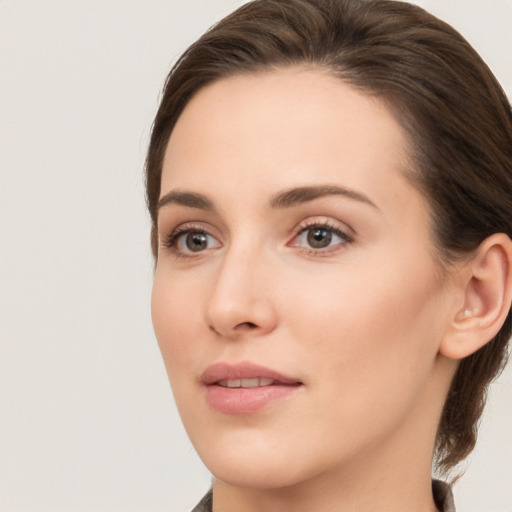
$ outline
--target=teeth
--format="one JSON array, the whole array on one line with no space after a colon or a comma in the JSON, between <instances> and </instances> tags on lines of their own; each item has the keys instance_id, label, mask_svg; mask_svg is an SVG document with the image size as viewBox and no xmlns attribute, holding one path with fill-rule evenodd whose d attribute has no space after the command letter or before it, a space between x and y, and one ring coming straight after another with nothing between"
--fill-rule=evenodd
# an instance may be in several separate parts
<instances>
[{"instance_id":1,"label":"teeth","mask_svg":"<svg viewBox=\"0 0 512 512\"><path fill-rule=\"evenodd\" d=\"M251 388L268 386L272 384L273 380L269 378L249 378L245 379L236 379L222 380L218 381L218 385L223 387L236 388Z\"/></svg>"}]
</instances>

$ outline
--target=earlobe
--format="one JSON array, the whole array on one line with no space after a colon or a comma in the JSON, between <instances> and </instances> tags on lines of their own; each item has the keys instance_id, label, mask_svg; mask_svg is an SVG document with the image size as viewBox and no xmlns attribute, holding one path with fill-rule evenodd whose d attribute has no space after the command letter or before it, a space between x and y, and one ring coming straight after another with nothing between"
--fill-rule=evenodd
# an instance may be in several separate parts
<instances>
[{"instance_id":1,"label":"earlobe","mask_svg":"<svg viewBox=\"0 0 512 512\"><path fill-rule=\"evenodd\" d=\"M468 265L469 271L463 283L463 306L455 312L451 327L444 338L440 347L441 354L452 359L462 359L472 354L494 338L502 326L510 310L512 299L512 242L508 236L502 233L498 233L489 237L482 242L475 253L474 257Z\"/></svg>"}]
</instances>

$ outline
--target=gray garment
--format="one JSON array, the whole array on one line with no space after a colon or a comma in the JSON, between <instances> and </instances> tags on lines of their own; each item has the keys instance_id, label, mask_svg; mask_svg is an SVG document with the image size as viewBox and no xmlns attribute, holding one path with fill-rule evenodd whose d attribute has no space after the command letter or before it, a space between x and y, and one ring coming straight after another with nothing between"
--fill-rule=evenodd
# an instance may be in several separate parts
<instances>
[{"instance_id":1,"label":"gray garment","mask_svg":"<svg viewBox=\"0 0 512 512\"><path fill-rule=\"evenodd\" d=\"M208 492L196 506L192 511L193 512L212 512L212 500L213 496L212 494L212 490L211 488Z\"/></svg>"},{"instance_id":2,"label":"gray garment","mask_svg":"<svg viewBox=\"0 0 512 512\"><path fill-rule=\"evenodd\" d=\"M432 486L433 494L435 503L440 512L456 512L454 502L452 491L449 485L439 480L432 480ZM191 512L212 512L212 490L211 489Z\"/></svg>"},{"instance_id":3,"label":"gray garment","mask_svg":"<svg viewBox=\"0 0 512 512\"><path fill-rule=\"evenodd\" d=\"M439 480L432 480L432 486L433 494L435 503L440 512L456 512L453 494L451 489L449 485Z\"/></svg>"}]
</instances>

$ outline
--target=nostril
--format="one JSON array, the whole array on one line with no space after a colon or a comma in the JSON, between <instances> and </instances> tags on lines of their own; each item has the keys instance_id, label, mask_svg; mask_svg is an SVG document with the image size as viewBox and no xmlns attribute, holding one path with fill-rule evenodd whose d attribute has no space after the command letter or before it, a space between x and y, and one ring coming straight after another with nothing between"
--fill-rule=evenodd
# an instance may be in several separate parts
<instances>
[{"instance_id":1,"label":"nostril","mask_svg":"<svg viewBox=\"0 0 512 512\"><path fill-rule=\"evenodd\" d=\"M254 330L258 328L258 325L252 322L244 322L237 324L233 329L234 332L238 331L250 331ZM222 330L218 330L215 326L211 325L208 325L209 329L214 333L218 335L222 336Z\"/></svg>"},{"instance_id":2,"label":"nostril","mask_svg":"<svg viewBox=\"0 0 512 512\"><path fill-rule=\"evenodd\" d=\"M242 330L252 330L258 327L257 326L255 323L251 322L244 322L237 325L236 328Z\"/></svg>"}]
</instances>

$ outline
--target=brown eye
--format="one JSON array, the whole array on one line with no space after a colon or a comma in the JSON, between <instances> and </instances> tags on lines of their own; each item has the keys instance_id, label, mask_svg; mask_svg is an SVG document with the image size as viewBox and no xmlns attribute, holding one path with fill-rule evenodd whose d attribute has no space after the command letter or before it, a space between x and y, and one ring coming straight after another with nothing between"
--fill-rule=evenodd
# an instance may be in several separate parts
<instances>
[{"instance_id":1,"label":"brown eye","mask_svg":"<svg viewBox=\"0 0 512 512\"><path fill-rule=\"evenodd\" d=\"M170 248L176 253L182 256L192 255L194 253L198 253L205 252L211 249L215 249L221 247L222 245L214 236L204 231L195 229L179 228L169 236L169 238L165 245Z\"/></svg>"},{"instance_id":2,"label":"brown eye","mask_svg":"<svg viewBox=\"0 0 512 512\"><path fill-rule=\"evenodd\" d=\"M188 250L192 252L198 252L203 250L208 247L208 241L207 234L199 232L189 232L184 236L185 240L185 244Z\"/></svg>"},{"instance_id":3,"label":"brown eye","mask_svg":"<svg viewBox=\"0 0 512 512\"><path fill-rule=\"evenodd\" d=\"M308 245L312 248L317 249L321 249L327 247L331 244L332 238L332 232L326 229L318 228L312 228L307 231L307 239Z\"/></svg>"},{"instance_id":4,"label":"brown eye","mask_svg":"<svg viewBox=\"0 0 512 512\"><path fill-rule=\"evenodd\" d=\"M334 252L353 241L352 237L348 235L337 227L331 226L327 224L314 224L305 227L300 230L290 245L303 248L310 251L310 253L321 254L325 255Z\"/></svg>"}]
</instances>

